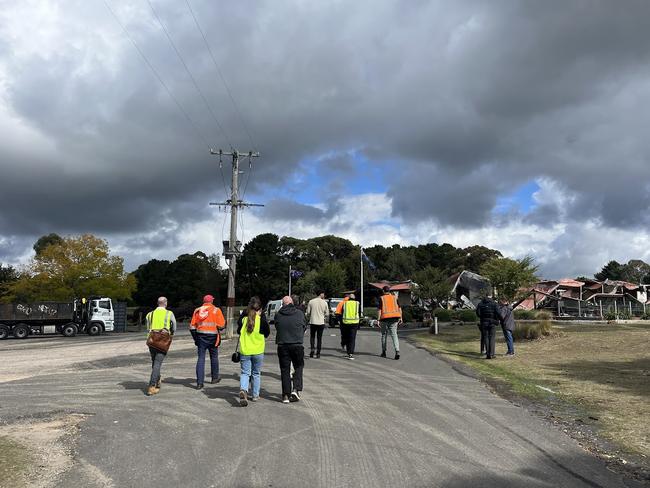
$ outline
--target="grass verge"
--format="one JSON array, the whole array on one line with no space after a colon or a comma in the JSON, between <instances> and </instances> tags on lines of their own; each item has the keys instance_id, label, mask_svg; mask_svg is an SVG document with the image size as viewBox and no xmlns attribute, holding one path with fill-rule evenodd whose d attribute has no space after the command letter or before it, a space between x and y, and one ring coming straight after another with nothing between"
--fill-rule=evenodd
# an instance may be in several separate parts
<instances>
[{"instance_id":1,"label":"grass verge","mask_svg":"<svg viewBox=\"0 0 650 488\"><path fill-rule=\"evenodd\" d=\"M25 486L25 476L31 466L32 460L26 447L11 439L4 436L0 436L0 487L18 487Z\"/></svg>"},{"instance_id":2,"label":"grass verge","mask_svg":"<svg viewBox=\"0 0 650 488\"><path fill-rule=\"evenodd\" d=\"M607 325L587 324L573 325L554 322L551 335L537 340L516 342L516 357L504 357L505 345L498 328L497 358L488 362L479 355L479 334L476 325L441 325L439 336L426 333L412 335L413 340L430 350L451 360L463 363L484 379L492 379L504 384L515 394L549 408L551 415L565 421L592 426L607 443L611 443L618 452L643 460L646 467L650 456L650 356L648 352L650 341L650 324Z\"/></svg>"}]
</instances>

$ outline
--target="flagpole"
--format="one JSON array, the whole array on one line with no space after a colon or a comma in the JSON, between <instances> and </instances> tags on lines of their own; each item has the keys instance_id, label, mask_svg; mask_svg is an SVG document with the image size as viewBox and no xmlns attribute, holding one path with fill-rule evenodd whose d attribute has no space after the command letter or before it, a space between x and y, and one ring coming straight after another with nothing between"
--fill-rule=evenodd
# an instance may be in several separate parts
<instances>
[{"instance_id":1,"label":"flagpole","mask_svg":"<svg viewBox=\"0 0 650 488\"><path fill-rule=\"evenodd\" d=\"M292 287L291 278L291 265L289 265L289 282L288 295L291 296L291 285Z\"/></svg>"},{"instance_id":2,"label":"flagpole","mask_svg":"<svg viewBox=\"0 0 650 488\"><path fill-rule=\"evenodd\" d=\"M361 247L360 252L360 279L361 283L360 298L360 316L363 316L364 306L364 288L363 267L364 269L363 262L363 247Z\"/></svg>"}]
</instances>

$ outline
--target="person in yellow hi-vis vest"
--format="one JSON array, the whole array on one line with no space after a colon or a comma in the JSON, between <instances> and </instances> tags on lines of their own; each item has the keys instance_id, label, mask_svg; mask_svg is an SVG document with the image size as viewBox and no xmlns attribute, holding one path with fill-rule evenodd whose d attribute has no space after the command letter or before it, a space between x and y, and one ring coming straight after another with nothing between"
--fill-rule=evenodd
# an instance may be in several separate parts
<instances>
[{"instance_id":1,"label":"person in yellow hi-vis vest","mask_svg":"<svg viewBox=\"0 0 650 488\"><path fill-rule=\"evenodd\" d=\"M147 331L167 329L173 336L176 330L176 320L173 312L167 309L168 302L166 297L159 297L157 301L158 307L154 310L146 315ZM167 354L150 347L149 347L152 363L152 370L147 391L147 395L151 396L159 393L161 381L161 369L162 363Z\"/></svg>"},{"instance_id":2,"label":"person in yellow hi-vis vest","mask_svg":"<svg viewBox=\"0 0 650 488\"><path fill-rule=\"evenodd\" d=\"M239 341L241 374L240 375L240 406L248 406L248 393L250 380L252 376L252 395L250 399L254 402L259 399L261 382L261 370L263 363L265 348L265 340L270 334L270 327L262 309L262 305L259 297L251 297L247 308L239 318L237 332L240 336Z\"/></svg>"},{"instance_id":3,"label":"person in yellow hi-vis vest","mask_svg":"<svg viewBox=\"0 0 650 488\"><path fill-rule=\"evenodd\" d=\"M357 330L359 329L360 317L360 303L355 300L355 295L350 293L349 300L345 301L342 308L342 316L341 323L342 331L345 337L345 342L348 359L353 360L353 356L355 351Z\"/></svg>"}]
</instances>

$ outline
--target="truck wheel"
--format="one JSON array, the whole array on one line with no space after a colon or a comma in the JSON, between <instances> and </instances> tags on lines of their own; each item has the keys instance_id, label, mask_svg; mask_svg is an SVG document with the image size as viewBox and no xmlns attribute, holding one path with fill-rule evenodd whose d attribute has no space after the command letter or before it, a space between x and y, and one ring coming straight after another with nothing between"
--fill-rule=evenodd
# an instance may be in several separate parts
<instances>
[{"instance_id":1,"label":"truck wheel","mask_svg":"<svg viewBox=\"0 0 650 488\"><path fill-rule=\"evenodd\" d=\"M9 335L9 328L6 326L2 324L0 324L0 340L2 339L6 339Z\"/></svg>"},{"instance_id":2,"label":"truck wheel","mask_svg":"<svg viewBox=\"0 0 650 488\"><path fill-rule=\"evenodd\" d=\"M62 334L66 337L73 337L77 334L78 330L77 324L71 323L70 324L66 324L62 329Z\"/></svg>"},{"instance_id":3,"label":"truck wheel","mask_svg":"<svg viewBox=\"0 0 650 488\"><path fill-rule=\"evenodd\" d=\"M30 332L30 330L28 326L24 324L20 324L13 328L13 336L18 339L23 339L27 338Z\"/></svg>"},{"instance_id":4,"label":"truck wheel","mask_svg":"<svg viewBox=\"0 0 650 488\"><path fill-rule=\"evenodd\" d=\"M96 323L92 323L87 327L87 331L88 335L92 336L96 336L100 334L101 332L101 326Z\"/></svg>"}]
</instances>

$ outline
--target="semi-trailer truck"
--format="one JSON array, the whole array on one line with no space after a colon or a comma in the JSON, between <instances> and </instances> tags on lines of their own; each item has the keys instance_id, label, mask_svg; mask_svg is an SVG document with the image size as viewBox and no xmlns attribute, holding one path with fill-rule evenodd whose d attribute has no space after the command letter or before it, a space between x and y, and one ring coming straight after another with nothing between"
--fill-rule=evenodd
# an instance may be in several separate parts
<instances>
[{"instance_id":1,"label":"semi-trailer truck","mask_svg":"<svg viewBox=\"0 0 650 488\"><path fill-rule=\"evenodd\" d=\"M79 332L85 332L90 335L97 335L107 331L113 331L115 322L114 307L111 298L103 297L80 298L67 302L45 302L0 304L0 339L4 339L12 335L16 338L23 339L31 335L61 334L67 337L75 336Z\"/></svg>"}]
</instances>

